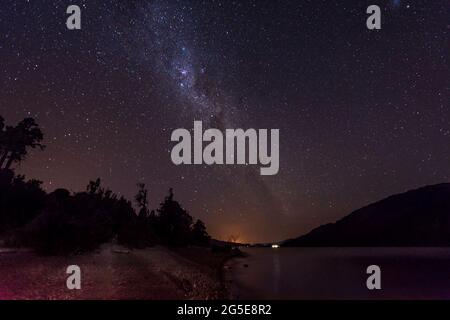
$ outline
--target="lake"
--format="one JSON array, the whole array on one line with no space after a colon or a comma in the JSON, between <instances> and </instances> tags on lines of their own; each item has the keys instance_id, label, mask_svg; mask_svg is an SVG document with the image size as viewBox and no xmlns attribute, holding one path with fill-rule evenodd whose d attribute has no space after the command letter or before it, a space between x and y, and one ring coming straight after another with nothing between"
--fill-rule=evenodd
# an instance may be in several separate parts
<instances>
[{"instance_id":1,"label":"lake","mask_svg":"<svg viewBox=\"0 0 450 320\"><path fill-rule=\"evenodd\" d=\"M225 277L231 284L233 297L239 299L450 299L450 248L280 248L276 249L268 248L243 248L246 257L234 259L227 263ZM366 272L368 265L378 265L381 269L381 290L367 290L366 281L369 276Z\"/></svg>"}]
</instances>

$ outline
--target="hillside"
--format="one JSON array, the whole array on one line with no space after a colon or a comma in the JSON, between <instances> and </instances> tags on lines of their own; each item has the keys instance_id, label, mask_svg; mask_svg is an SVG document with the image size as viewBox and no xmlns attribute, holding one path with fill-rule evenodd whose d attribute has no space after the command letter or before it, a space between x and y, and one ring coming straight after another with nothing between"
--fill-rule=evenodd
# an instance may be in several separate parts
<instances>
[{"instance_id":1,"label":"hillside","mask_svg":"<svg viewBox=\"0 0 450 320\"><path fill-rule=\"evenodd\" d=\"M391 196L385 199L355 211L335 223L323 225L313 230L307 234L294 239L286 240L282 246L450 246L450 184L437 184L439 185L428 186L401 194Z\"/></svg>"}]
</instances>

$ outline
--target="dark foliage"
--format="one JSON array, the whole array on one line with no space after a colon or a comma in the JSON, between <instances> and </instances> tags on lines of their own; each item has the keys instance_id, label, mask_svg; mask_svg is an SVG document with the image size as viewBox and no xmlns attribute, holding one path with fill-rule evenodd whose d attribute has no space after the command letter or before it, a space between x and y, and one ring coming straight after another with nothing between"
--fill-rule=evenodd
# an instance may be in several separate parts
<instances>
[{"instance_id":1,"label":"dark foliage","mask_svg":"<svg viewBox=\"0 0 450 320\"><path fill-rule=\"evenodd\" d=\"M41 182L36 180L25 181L24 176L15 176L12 170L0 169L0 233L7 230L18 228L23 226L37 216L44 207L45 192L41 189Z\"/></svg>"},{"instance_id":2,"label":"dark foliage","mask_svg":"<svg viewBox=\"0 0 450 320\"><path fill-rule=\"evenodd\" d=\"M201 220L198 220L193 224L192 229L192 243L199 246L205 246L209 245L211 239L206 230L206 226L205 225Z\"/></svg>"},{"instance_id":3,"label":"dark foliage","mask_svg":"<svg viewBox=\"0 0 450 320\"><path fill-rule=\"evenodd\" d=\"M178 202L174 200L173 190L169 189L169 194L161 204L158 210L157 225L157 230L161 239L163 244L171 246L185 246L191 243L191 227L193 220L186 210L184 210Z\"/></svg>"},{"instance_id":4,"label":"dark foliage","mask_svg":"<svg viewBox=\"0 0 450 320\"><path fill-rule=\"evenodd\" d=\"M13 163L20 162L27 154L27 148L44 148L40 143L43 138L42 133L33 119L24 119L15 127L4 126L4 119L0 116L0 164L5 167L0 170L0 234L8 234L8 242L13 245L18 245L31 247L44 254L64 254L84 251L93 249L105 242L115 239L121 244L134 248L142 248L158 244L173 246L186 246L192 244L200 246L208 246L210 238L206 231L204 223L199 220L194 224L192 218L174 198L172 188L156 213L148 208L148 193L144 184L138 184L138 192L135 198L138 209L137 214L130 201L122 197L118 198L112 191L102 187L100 179L89 182L85 192L72 193L64 189L58 189L48 194L41 188L41 182L35 180L25 181L24 176L16 176L10 168Z\"/></svg>"},{"instance_id":5,"label":"dark foliage","mask_svg":"<svg viewBox=\"0 0 450 320\"><path fill-rule=\"evenodd\" d=\"M20 122L15 127L9 126L5 126L4 119L0 116L0 168L8 169L11 168L12 164L21 162L26 157L28 148L38 148L42 150L46 147L40 143L43 139L43 133L33 118L26 118Z\"/></svg>"},{"instance_id":6,"label":"dark foliage","mask_svg":"<svg viewBox=\"0 0 450 320\"><path fill-rule=\"evenodd\" d=\"M116 235L120 236L123 242L131 244L132 240L126 235L127 231L123 226L131 226L136 218L131 203L123 198L119 198L110 191L100 187L100 179L95 182L91 182L87 191L71 195L69 191L62 189L56 190L45 197L45 206L40 215L19 232L21 244L32 247L45 254L60 254L90 250L105 242L110 240ZM96 184L98 188L89 188Z\"/></svg>"}]
</instances>

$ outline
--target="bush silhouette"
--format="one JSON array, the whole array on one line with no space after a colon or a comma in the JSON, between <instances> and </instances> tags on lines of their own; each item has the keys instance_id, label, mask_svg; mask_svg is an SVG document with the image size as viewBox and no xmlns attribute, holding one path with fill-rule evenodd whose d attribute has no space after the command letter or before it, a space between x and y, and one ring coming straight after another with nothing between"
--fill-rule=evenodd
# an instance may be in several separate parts
<instances>
[{"instance_id":1,"label":"bush silhouette","mask_svg":"<svg viewBox=\"0 0 450 320\"><path fill-rule=\"evenodd\" d=\"M46 196L45 207L40 215L35 218L29 225L20 232L21 244L35 248L39 252L47 254L61 254L86 251L95 248L102 243L109 241L116 235L120 234L123 239L127 239L124 234L123 226L131 226L135 215L131 203L122 198L118 199L113 193L100 187L98 179L99 189L89 189L93 182L88 185L88 192L77 193L72 195L68 190L58 189Z\"/></svg>"},{"instance_id":2,"label":"bush silhouette","mask_svg":"<svg viewBox=\"0 0 450 320\"><path fill-rule=\"evenodd\" d=\"M41 182L36 180L25 181L24 176L15 176L13 171L4 169L0 171L0 233L4 231L22 227L36 217L44 207L45 193L41 186Z\"/></svg>"},{"instance_id":3,"label":"bush silhouette","mask_svg":"<svg viewBox=\"0 0 450 320\"><path fill-rule=\"evenodd\" d=\"M211 238L207 233L205 224L200 220L197 220L192 226L192 232L191 230L192 236L192 244L194 244L200 246L208 246L210 242Z\"/></svg>"}]
</instances>

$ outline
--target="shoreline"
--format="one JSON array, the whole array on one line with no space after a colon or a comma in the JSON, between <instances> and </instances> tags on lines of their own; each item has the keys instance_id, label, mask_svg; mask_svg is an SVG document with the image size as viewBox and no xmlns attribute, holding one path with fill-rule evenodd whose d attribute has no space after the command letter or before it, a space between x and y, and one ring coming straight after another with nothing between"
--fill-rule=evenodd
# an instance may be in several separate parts
<instances>
[{"instance_id":1,"label":"shoreline","mask_svg":"<svg viewBox=\"0 0 450 320\"><path fill-rule=\"evenodd\" d=\"M231 249L229 252L215 252L210 248L191 248L193 247L185 249L171 249L177 253L198 264L202 268L209 268L210 270L205 272L212 272L212 276L218 285L218 290L214 284L212 287L216 288L215 294L212 300L227 300L232 299L231 290L226 277L226 267L229 262L237 258L244 257L245 255L240 249L236 248ZM206 254L197 255L193 256L188 253L193 250L205 250Z\"/></svg>"},{"instance_id":2,"label":"shoreline","mask_svg":"<svg viewBox=\"0 0 450 320\"><path fill-rule=\"evenodd\" d=\"M235 298L233 294L233 286L235 285L231 279L227 279L227 274L225 268L228 267L227 270L230 270L230 268L227 264L233 261L236 261L236 259L242 258L247 256L247 254L238 249L239 251L224 258L223 261L222 265L219 271L219 277L221 285L223 289L224 298L227 300L234 300Z\"/></svg>"},{"instance_id":3,"label":"shoreline","mask_svg":"<svg viewBox=\"0 0 450 320\"><path fill-rule=\"evenodd\" d=\"M195 247L171 249L159 246L143 249L129 249L109 243L92 252L67 256L41 256L29 250L2 248L7 250L0 254L0 300L161 300L209 300L228 299L229 295L223 275L223 269L226 262L235 257L236 253L213 253L210 248ZM66 268L70 265L79 265L82 273L81 278L82 290L68 290L66 286L67 275Z\"/></svg>"},{"instance_id":4,"label":"shoreline","mask_svg":"<svg viewBox=\"0 0 450 320\"><path fill-rule=\"evenodd\" d=\"M235 269L242 266L240 259L247 258L250 254L239 249L239 253L224 260L224 264L221 270L221 280L224 285L225 290L227 294L227 300L239 300L239 294L238 294L240 286L237 284L236 280L232 275Z\"/></svg>"}]
</instances>

